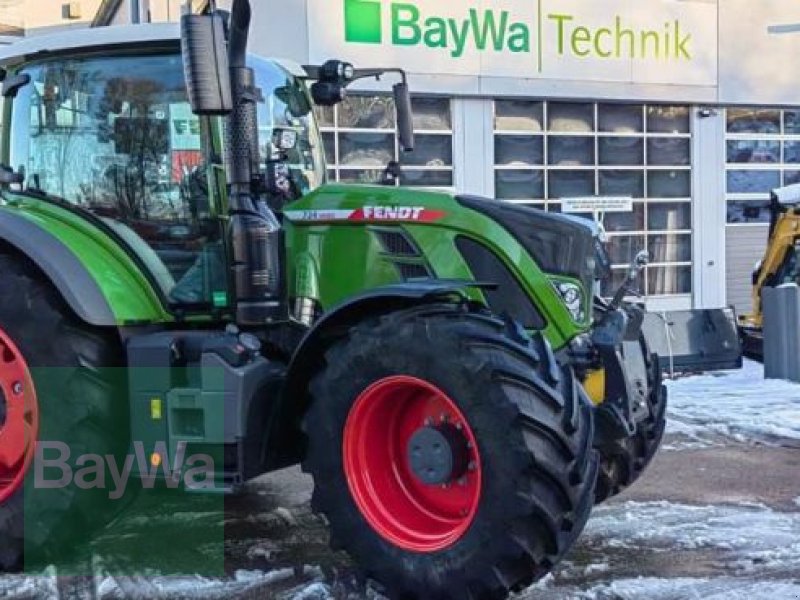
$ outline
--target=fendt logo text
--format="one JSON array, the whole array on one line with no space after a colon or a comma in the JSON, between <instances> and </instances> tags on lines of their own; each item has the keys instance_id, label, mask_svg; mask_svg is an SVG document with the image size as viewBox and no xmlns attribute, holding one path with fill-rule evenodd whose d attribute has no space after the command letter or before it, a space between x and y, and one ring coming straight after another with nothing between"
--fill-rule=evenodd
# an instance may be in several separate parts
<instances>
[{"instance_id":1,"label":"fendt logo text","mask_svg":"<svg viewBox=\"0 0 800 600\"><path fill-rule=\"evenodd\" d=\"M418 4L385 0L343 0L345 15L345 42L362 44L390 44L396 46L422 46L448 52L452 58L461 58L467 50L524 53L538 52L540 63L544 45L553 49L557 55L575 58L626 59L657 59L671 61L691 61L692 34L687 32L679 19L670 19L651 28L638 27L619 15L610 15L605 24L585 23L577 14L545 11L544 0L530 0L536 3L537 17L525 19L508 10L464 8L462 16L425 14Z\"/></svg>"}]
</instances>

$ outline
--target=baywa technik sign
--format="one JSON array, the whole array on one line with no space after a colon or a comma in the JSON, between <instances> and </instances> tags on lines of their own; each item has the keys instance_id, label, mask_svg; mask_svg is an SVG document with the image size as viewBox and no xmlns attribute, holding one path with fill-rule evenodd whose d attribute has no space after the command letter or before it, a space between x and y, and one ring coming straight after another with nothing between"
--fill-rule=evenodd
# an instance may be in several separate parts
<instances>
[{"instance_id":1,"label":"baywa technik sign","mask_svg":"<svg viewBox=\"0 0 800 600\"><path fill-rule=\"evenodd\" d=\"M717 4L706 0L448 0L309 0L311 55L316 61L335 55L363 64L384 63L400 64L412 72L421 73L697 85L716 85Z\"/></svg>"}]
</instances>

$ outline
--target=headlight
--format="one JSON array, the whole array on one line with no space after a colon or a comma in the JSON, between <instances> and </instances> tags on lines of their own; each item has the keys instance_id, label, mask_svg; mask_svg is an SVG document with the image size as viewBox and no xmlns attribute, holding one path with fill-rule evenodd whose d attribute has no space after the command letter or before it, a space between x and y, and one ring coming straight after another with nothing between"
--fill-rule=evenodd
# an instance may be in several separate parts
<instances>
[{"instance_id":1,"label":"headlight","mask_svg":"<svg viewBox=\"0 0 800 600\"><path fill-rule=\"evenodd\" d=\"M574 321L579 322L583 322L586 316L584 299L584 295L580 286L574 283L558 281L554 281L553 284L570 313Z\"/></svg>"}]
</instances>

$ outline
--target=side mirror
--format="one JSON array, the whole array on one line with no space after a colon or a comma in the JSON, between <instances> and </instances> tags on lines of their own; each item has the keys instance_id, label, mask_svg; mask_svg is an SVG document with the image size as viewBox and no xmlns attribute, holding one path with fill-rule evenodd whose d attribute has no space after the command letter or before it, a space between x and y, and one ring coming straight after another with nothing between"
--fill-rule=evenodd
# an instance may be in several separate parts
<instances>
[{"instance_id":1,"label":"side mirror","mask_svg":"<svg viewBox=\"0 0 800 600\"><path fill-rule=\"evenodd\" d=\"M223 17L217 12L207 15L195 15L189 14L181 16L181 41L183 62L188 95L193 112L198 115L226 115L233 111L231 80Z\"/></svg>"},{"instance_id":2,"label":"side mirror","mask_svg":"<svg viewBox=\"0 0 800 600\"><path fill-rule=\"evenodd\" d=\"M415 145L413 123L413 113L410 92L408 84L405 81L394 85L393 89L397 115L398 132L398 136L401 148L407 152L413 151Z\"/></svg>"}]
</instances>

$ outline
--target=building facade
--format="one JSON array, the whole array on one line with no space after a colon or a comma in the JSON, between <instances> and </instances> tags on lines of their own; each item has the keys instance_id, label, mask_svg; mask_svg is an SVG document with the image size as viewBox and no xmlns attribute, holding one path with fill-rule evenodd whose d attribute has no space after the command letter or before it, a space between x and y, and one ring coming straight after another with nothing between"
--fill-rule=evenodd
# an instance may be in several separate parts
<instances>
[{"instance_id":1,"label":"building facade","mask_svg":"<svg viewBox=\"0 0 800 600\"><path fill-rule=\"evenodd\" d=\"M15 37L43 34L75 27L85 27L91 24L97 13L102 0L0 0L0 36L10 36L0 41L11 42Z\"/></svg>"},{"instance_id":2,"label":"building facade","mask_svg":"<svg viewBox=\"0 0 800 600\"><path fill-rule=\"evenodd\" d=\"M749 309L750 273L766 247L769 189L800 181L800 90L792 64L800 52L800 35L786 26L800 21L800 6L790 0L609 0L602 3L586 0L284 0L276 12L274 3L255 0L252 52L313 64L335 57L363 66L401 66L410 73L418 137L416 152L403 156L397 146L388 81L362 85L342 106L320 112L332 180L373 182L390 159L404 164L403 184L457 190L555 211L577 212L601 218L609 234L616 286L631 258L643 247L652 253L644 288L651 309L708 308L733 304L740 312ZM148 0L148 14L153 21L177 18L167 0ZM126 20L122 8L119 12L106 22ZM115 3L130 8L132 0Z\"/></svg>"}]
</instances>

